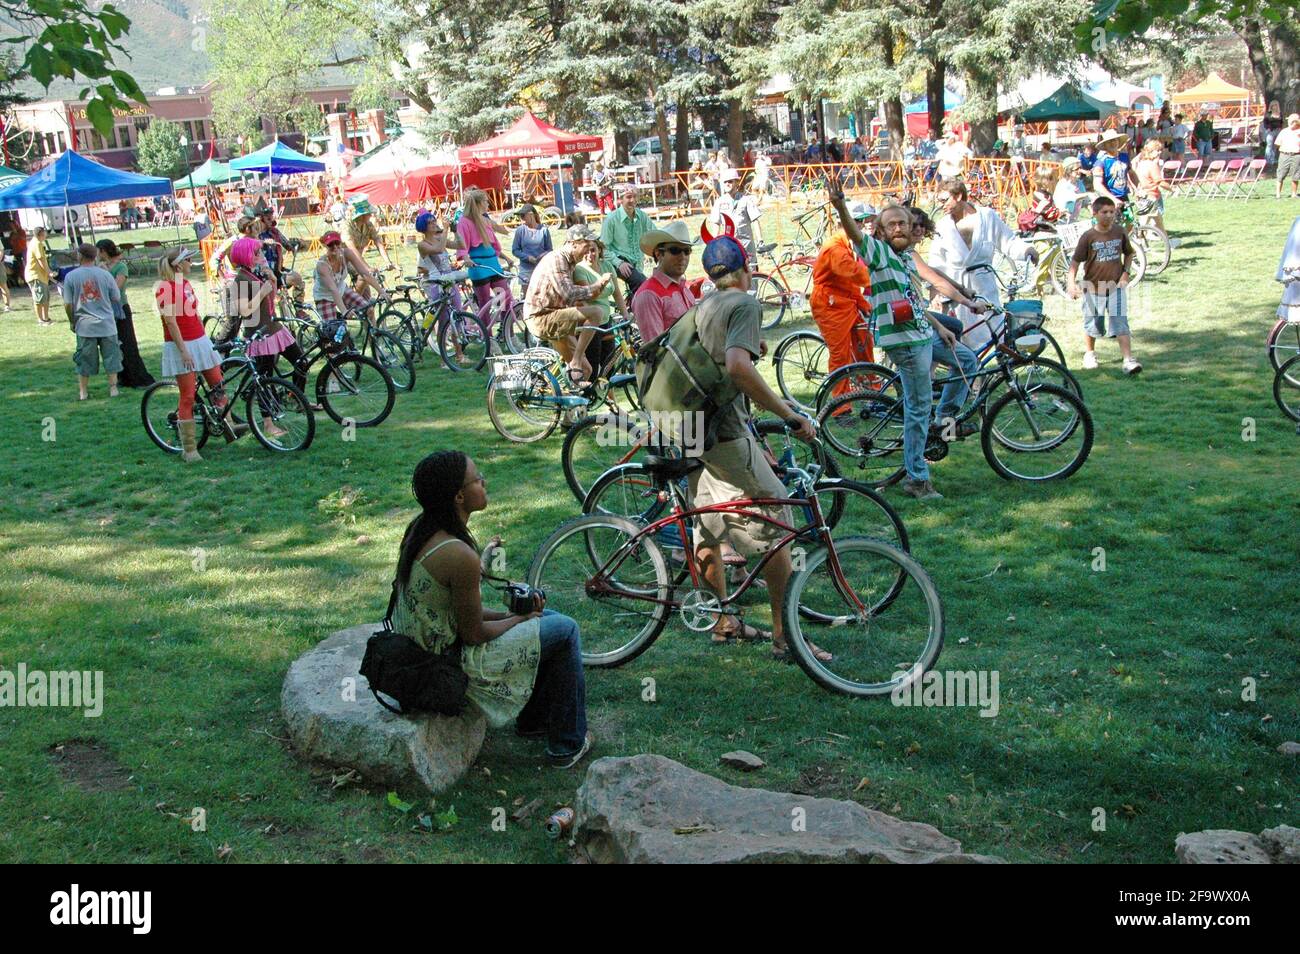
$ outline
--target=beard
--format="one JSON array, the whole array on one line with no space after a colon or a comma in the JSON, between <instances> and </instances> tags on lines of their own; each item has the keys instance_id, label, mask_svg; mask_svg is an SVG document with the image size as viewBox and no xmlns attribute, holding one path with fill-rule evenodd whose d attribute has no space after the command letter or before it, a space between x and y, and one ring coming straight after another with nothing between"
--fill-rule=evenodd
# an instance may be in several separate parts
<instances>
[{"instance_id":1,"label":"beard","mask_svg":"<svg viewBox=\"0 0 1300 954\"><path fill-rule=\"evenodd\" d=\"M910 234L896 235L888 239L888 243L895 252L901 253L906 251L912 246L912 238Z\"/></svg>"}]
</instances>

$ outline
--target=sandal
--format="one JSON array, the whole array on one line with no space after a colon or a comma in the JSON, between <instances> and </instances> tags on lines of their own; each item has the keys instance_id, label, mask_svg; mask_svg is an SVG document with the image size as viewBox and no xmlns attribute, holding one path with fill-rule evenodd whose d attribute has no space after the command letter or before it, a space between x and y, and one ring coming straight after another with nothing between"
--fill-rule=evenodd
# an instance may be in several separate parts
<instances>
[{"instance_id":1,"label":"sandal","mask_svg":"<svg viewBox=\"0 0 1300 954\"><path fill-rule=\"evenodd\" d=\"M584 386L588 384L587 373L580 367L570 366L566 368L570 383L575 388Z\"/></svg>"},{"instance_id":2,"label":"sandal","mask_svg":"<svg viewBox=\"0 0 1300 954\"><path fill-rule=\"evenodd\" d=\"M772 651L772 658L776 661L791 663L795 662L793 655L790 652L788 646L781 648L774 647ZM820 662L826 663L834 661L834 655L830 652L819 647L815 644L810 642L808 644L812 649L814 657Z\"/></svg>"},{"instance_id":3,"label":"sandal","mask_svg":"<svg viewBox=\"0 0 1300 954\"><path fill-rule=\"evenodd\" d=\"M748 623L741 626L720 632L714 629L711 642L715 645L722 645L737 642L770 642L772 638L771 634L760 630Z\"/></svg>"}]
</instances>

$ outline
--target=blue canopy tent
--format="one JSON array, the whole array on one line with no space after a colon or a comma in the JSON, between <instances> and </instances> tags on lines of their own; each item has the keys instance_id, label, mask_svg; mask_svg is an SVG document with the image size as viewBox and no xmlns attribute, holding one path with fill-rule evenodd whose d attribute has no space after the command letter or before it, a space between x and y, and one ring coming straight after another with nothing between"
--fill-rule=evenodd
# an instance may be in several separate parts
<instances>
[{"instance_id":1,"label":"blue canopy tent","mask_svg":"<svg viewBox=\"0 0 1300 954\"><path fill-rule=\"evenodd\" d=\"M233 171L252 171L266 174L269 180L272 175L314 172L325 172L326 164L298 152L277 139L272 143L254 152L230 161L229 168ZM273 189L273 181L269 181L272 203L274 202Z\"/></svg>"},{"instance_id":2,"label":"blue canopy tent","mask_svg":"<svg viewBox=\"0 0 1300 954\"><path fill-rule=\"evenodd\" d=\"M87 206L91 203L120 199L148 197L173 194L172 183L168 178L144 176L107 167L71 151L66 151L45 168L0 191L0 210L63 208L66 222L69 207ZM93 239L94 233L93 221L87 223ZM68 228L68 236L71 243L75 229Z\"/></svg>"}]
</instances>

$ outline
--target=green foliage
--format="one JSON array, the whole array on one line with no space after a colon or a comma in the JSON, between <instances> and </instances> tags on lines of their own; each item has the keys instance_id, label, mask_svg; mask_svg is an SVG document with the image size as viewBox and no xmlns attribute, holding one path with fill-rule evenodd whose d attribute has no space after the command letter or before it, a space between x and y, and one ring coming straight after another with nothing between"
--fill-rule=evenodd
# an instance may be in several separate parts
<instances>
[{"instance_id":1,"label":"green foliage","mask_svg":"<svg viewBox=\"0 0 1300 954\"><path fill-rule=\"evenodd\" d=\"M127 98L144 104L146 98L130 74L114 66L114 55L124 52L120 41L130 27L130 21L113 3L106 3L96 9L85 0L0 0L0 17L19 26L19 35L0 38L0 43L12 44L22 55L21 70L47 89L56 77L92 83L80 90L79 97L87 100L87 117L101 135L108 135L113 125L113 110L128 108Z\"/></svg>"},{"instance_id":2,"label":"green foliage","mask_svg":"<svg viewBox=\"0 0 1300 954\"><path fill-rule=\"evenodd\" d=\"M185 172L186 152L180 141L183 132L179 126L164 119L154 118L139 137L136 152L136 164L144 174L175 179Z\"/></svg>"}]
</instances>

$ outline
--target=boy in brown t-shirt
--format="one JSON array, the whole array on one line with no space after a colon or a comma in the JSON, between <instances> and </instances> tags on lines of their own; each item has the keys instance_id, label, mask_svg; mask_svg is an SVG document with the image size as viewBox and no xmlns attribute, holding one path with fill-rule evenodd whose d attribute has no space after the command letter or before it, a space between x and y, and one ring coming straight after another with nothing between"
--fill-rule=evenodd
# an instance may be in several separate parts
<instances>
[{"instance_id":1,"label":"boy in brown t-shirt","mask_svg":"<svg viewBox=\"0 0 1300 954\"><path fill-rule=\"evenodd\" d=\"M1129 282L1128 270L1135 252L1126 232L1115 224L1116 206L1111 198L1103 196L1093 201L1092 210L1097 224L1081 236L1073 254L1069 274L1068 292L1071 298L1080 298L1080 284L1075 280L1081 264L1083 268L1082 287L1084 330L1086 348L1083 363L1084 369L1095 369L1098 365L1094 350L1096 338L1106 336L1108 324L1110 336L1117 338L1123 357L1123 371L1129 375L1142 371L1142 365L1131 356L1131 340L1127 316L1127 298L1125 290Z\"/></svg>"}]
</instances>

